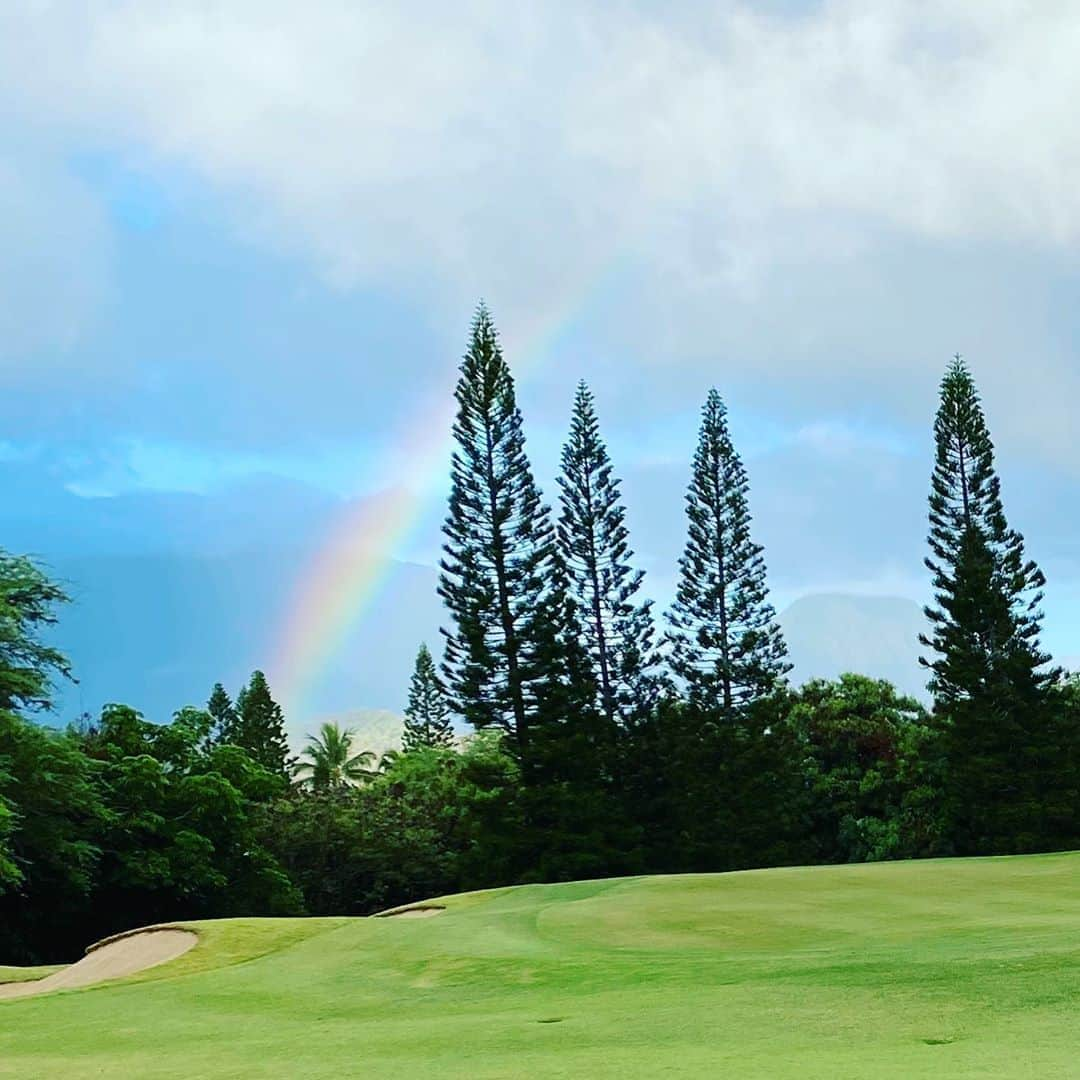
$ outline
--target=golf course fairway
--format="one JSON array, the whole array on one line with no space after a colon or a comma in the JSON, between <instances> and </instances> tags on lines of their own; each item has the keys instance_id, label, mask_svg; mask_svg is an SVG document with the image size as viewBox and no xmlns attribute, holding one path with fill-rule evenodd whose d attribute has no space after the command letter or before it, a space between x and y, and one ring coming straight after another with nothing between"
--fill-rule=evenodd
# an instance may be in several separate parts
<instances>
[{"instance_id":1,"label":"golf course fairway","mask_svg":"<svg viewBox=\"0 0 1080 1080\"><path fill-rule=\"evenodd\" d=\"M1080 854L1041 856L782 869L715 875L638 878L518 887L442 898L428 917L236 920L176 924L199 934L198 944L180 957L121 980L0 1002L0 1077L382 1077L403 1078L780 1077L817 1078L1060 1077L1080 1075Z\"/></svg>"}]
</instances>

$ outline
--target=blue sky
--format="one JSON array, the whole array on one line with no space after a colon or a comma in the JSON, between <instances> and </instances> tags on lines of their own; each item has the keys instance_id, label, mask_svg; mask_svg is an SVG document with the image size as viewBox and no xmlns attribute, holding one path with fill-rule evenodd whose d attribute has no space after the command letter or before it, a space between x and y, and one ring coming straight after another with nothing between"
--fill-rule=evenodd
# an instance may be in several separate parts
<instances>
[{"instance_id":1,"label":"blue sky","mask_svg":"<svg viewBox=\"0 0 1080 1080\"><path fill-rule=\"evenodd\" d=\"M1068 107L1079 91L1080 22L1066 5L856 3L544 5L396 5L392 8L338 2L38 4L14 0L0 17L0 317L0 462L8 537L46 554L200 546L199 534L176 520L201 499L238 549L296 541L287 528L228 518L226 504L258 505L255 491L306 518L311 546L344 502L398 484L423 492L427 509L396 555L430 563L437 548L443 472L415 469L410 454L425 403L450 390L473 304L486 297L516 370L537 472L549 492L574 384L587 377L626 487L639 547L661 600L667 594L682 533L680 504L700 401L711 384L723 392L752 475L754 505L779 601L823 590L923 597L922 543L935 385L951 353L964 352L977 375L998 447L1008 511L1049 575L1047 640L1061 655L1080 656L1080 572L1073 544L1080 464L1074 441L1080 191L1073 182L1080 141Z\"/></svg>"}]
</instances>

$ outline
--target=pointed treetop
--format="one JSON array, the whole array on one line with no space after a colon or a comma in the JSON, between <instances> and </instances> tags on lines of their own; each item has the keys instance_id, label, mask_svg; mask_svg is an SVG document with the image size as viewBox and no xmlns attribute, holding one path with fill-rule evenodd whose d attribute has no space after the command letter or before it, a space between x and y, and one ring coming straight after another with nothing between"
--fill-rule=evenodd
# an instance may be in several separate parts
<instances>
[{"instance_id":1,"label":"pointed treetop","mask_svg":"<svg viewBox=\"0 0 1080 1080\"><path fill-rule=\"evenodd\" d=\"M434 661L426 643L421 643L417 653L413 675L411 679L405 715L402 743L405 752L425 747L450 747L453 743L453 732L443 692Z\"/></svg>"},{"instance_id":2,"label":"pointed treetop","mask_svg":"<svg viewBox=\"0 0 1080 1080\"><path fill-rule=\"evenodd\" d=\"M701 428L686 500L688 535L682 558L676 600L669 614L672 670L686 682L692 698L729 713L779 686L790 669L783 637L768 595L763 549L751 539L747 473L728 433L725 405L715 387L709 391L702 412Z\"/></svg>"},{"instance_id":3,"label":"pointed treetop","mask_svg":"<svg viewBox=\"0 0 1080 1080\"><path fill-rule=\"evenodd\" d=\"M475 727L500 726L522 747L528 742L529 728L538 715L538 703L547 699L552 678L547 657L541 655L540 641L547 638L548 604L544 603L552 591L554 539L549 513L535 482L525 448L522 416L516 404L512 374L504 359L486 307L477 310L455 393L458 408L453 426L454 448L451 458L451 482L439 589L455 624L447 633L443 668L446 689L456 711Z\"/></svg>"},{"instance_id":4,"label":"pointed treetop","mask_svg":"<svg viewBox=\"0 0 1080 1080\"><path fill-rule=\"evenodd\" d=\"M994 448L973 376L958 354L950 361L940 387L940 401L934 424L936 450L929 502L929 555L924 562L933 575L935 605L926 609L933 633L921 635L921 643L933 649L937 658L920 660L931 672L930 688L939 704L977 695L979 687L1003 684L1036 686L1054 677L1036 674L1050 659L1038 646L1044 576L1035 563L1024 555L1023 536L1007 524L994 459Z\"/></svg>"},{"instance_id":5,"label":"pointed treetop","mask_svg":"<svg viewBox=\"0 0 1080 1080\"><path fill-rule=\"evenodd\" d=\"M583 379L576 388L569 436L561 454L562 471L558 478L561 507L557 535L580 645L584 650L584 664L588 669L589 694L610 727L628 726L652 700L655 681L651 675L653 629L649 602L635 599L643 578L642 571L634 569L619 488L600 430L591 392Z\"/></svg>"}]
</instances>

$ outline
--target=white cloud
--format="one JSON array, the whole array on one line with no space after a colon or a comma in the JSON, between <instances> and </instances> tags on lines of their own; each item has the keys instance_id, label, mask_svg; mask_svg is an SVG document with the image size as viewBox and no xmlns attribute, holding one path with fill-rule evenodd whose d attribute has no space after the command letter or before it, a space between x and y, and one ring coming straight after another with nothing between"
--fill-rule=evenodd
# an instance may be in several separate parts
<instances>
[{"instance_id":1,"label":"white cloud","mask_svg":"<svg viewBox=\"0 0 1080 1080\"><path fill-rule=\"evenodd\" d=\"M324 0L298 5L278 0L114 2L86 6L69 2L17 4L6 20L7 66L24 89L69 121L94 123L202 171L253 200L252 215L309 247L342 279L426 265L433 277L475 266L479 256L558 252L564 265L626 249L651 257L664 235L674 244L660 255L691 270L740 278L742 257L718 263L710 241L766 234L752 261L783 240L767 230L801 214L888 225L932 236L1013 236L1049 244L1074 244L1080 235L1080 190L1073 182L1080 138L1067 106L1080 95L1080 21L1070 3L836 1L794 18L757 14L752 3L684 5L666 14L607 4L361 4Z\"/></svg>"},{"instance_id":2,"label":"white cloud","mask_svg":"<svg viewBox=\"0 0 1080 1080\"><path fill-rule=\"evenodd\" d=\"M1060 459L1072 455L1066 409L1031 421L1036 395L1013 394L1007 356L1013 336L1042 351L1035 370L1058 402L1075 401L1076 375L1038 312L999 301L1011 282L1010 252L1070 259L1080 241L1080 135L1069 104L1080 97L1080 21L1071 2L838 0L783 14L757 4L464 4L174 0L9 3L0 23L0 79L57 139L93 139L196 172L231 195L236 220L258 241L301 253L335 284L403 287L456 320L480 293L492 300L512 346L528 343L578 305L607 267L629 265L633 284L618 315L627 341L658 363L697 374L722 356L724 374L788 375L829 389L841 378L862 393L866 380L922 416L937 372L954 347L974 354L990 400L1001 400L1002 430ZM909 392L906 373L913 367L929 394Z\"/></svg>"},{"instance_id":3,"label":"white cloud","mask_svg":"<svg viewBox=\"0 0 1080 1080\"><path fill-rule=\"evenodd\" d=\"M0 380L33 382L39 374L38 358L47 353L51 372L55 367L78 368L78 354L74 347L93 324L107 293L108 239L99 209L77 182L65 176L54 164L23 152L16 163L0 159Z\"/></svg>"}]
</instances>

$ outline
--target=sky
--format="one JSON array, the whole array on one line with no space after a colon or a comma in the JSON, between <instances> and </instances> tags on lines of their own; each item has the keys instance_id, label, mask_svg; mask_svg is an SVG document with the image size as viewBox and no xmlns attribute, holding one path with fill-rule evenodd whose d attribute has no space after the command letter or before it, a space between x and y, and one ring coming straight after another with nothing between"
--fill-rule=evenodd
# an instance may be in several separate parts
<instances>
[{"instance_id":1,"label":"sky","mask_svg":"<svg viewBox=\"0 0 1080 1080\"><path fill-rule=\"evenodd\" d=\"M400 527L369 537L382 558L433 565L446 482L446 409L473 309L482 296L491 308L515 373L536 473L550 495L575 382L588 379L630 506L632 534L656 598L669 596L682 534L681 507L699 408L710 385L722 391L752 480L752 503L778 606L822 591L927 599L922 559L936 385L951 354L962 352L976 376L997 445L1007 512L1048 574L1046 641L1061 657L1080 656L1080 566L1073 541L1080 470L1072 423L1080 376L1077 358L1080 134L1070 106L1080 95L1080 15L1068 1L818 2L461 4L173 0L6 0L0 21L0 417L1 544L59 559L296 549L264 587L294 597L358 503L390 499L409 508ZM268 664L293 607L287 598L266 615L250 660ZM374 602L358 596L350 620L371 623Z\"/></svg>"}]
</instances>

